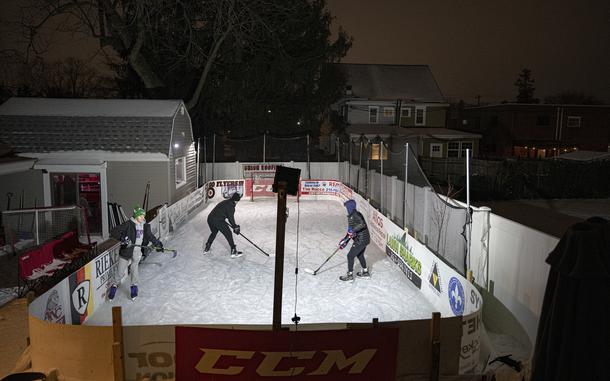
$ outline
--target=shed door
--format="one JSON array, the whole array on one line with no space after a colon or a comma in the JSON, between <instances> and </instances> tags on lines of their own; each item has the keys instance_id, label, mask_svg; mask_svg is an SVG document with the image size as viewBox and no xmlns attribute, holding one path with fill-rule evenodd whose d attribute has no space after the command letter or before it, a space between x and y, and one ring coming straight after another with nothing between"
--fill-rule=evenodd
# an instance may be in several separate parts
<instances>
[{"instance_id":1,"label":"shed door","mask_svg":"<svg viewBox=\"0 0 610 381\"><path fill-rule=\"evenodd\" d=\"M84 208L87 219L90 234L98 235L102 235L101 193L100 192L100 173L58 173L50 173L52 206L59 206L78 205Z\"/></svg>"}]
</instances>

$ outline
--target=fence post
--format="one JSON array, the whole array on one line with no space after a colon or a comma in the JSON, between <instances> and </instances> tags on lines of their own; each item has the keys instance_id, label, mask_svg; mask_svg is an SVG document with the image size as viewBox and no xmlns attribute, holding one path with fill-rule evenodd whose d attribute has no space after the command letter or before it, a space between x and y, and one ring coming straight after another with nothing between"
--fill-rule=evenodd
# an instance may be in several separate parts
<instances>
[{"instance_id":1,"label":"fence post","mask_svg":"<svg viewBox=\"0 0 610 381\"><path fill-rule=\"evenodd\" d=\"M467 236L467 251L465 267L466 272L471 269L470 255L472 226L472 217L470 203L470 156L471 150L466 148L466 192L467 214L468 229Z\"/></svg>"},{"instance_id":2,"label":"fence post","mask_svg":"<svg viewBox=\"0 0 610 381\"><path fill-rule=\"evenodd\" d=\"M196 161L196 189L200 188L199 187L200 177L200 138L198 138L197 141Z\"/></svg>"},{"instance_id":3,"label":"fence post","mask_svg":"<svg viewBox=\"0 0 610 381\"><path fill-rule=\"evenodd\" d=\"M409 148L409 144L405 142L405 168L404 189L404 195L403 216L403 228L407 230L407 197L408 175L408 168Z\"/></svg>"},{"instance_id":4,"label":"fence post","mask_svg":"<svg viewBox=\"0 0 610 381\"><path fill-rule=\"evenodd\" d=\"M396 205L395 201L396 197L396 184L397 176L392 176L391 179L391 198L390 211L389 215L390 219L393 219L396 214L395 211Z\"/></svg>"},{"instance_id":5,"label":"fence post","mask_svg":"<svg viewBox=\"0 0 610 381\"><path fill-rule=\"evenodd\" d=\"M380 180L380 209L381 213L385 214L383 206L384 206L384 202L383 202L385 197L384 190L384 184L385 182L383 170L383 151L384 143L382 139L380 142L380 152L379 150L380 158L380 169L381 173Z\"/></svg>"},{"instance_id":6,"label":"fence post","mask_svg":"<svg viewBox=\"0 0 610 381\"><path fill-rule=\"evenodd\" d=\"M263 137L263 163L267 162L266 161L266 132L264 132Z\"/></svg>"},{"instance_id":7,"label":"fence post","mask_svg":"<svg viewBox=\"0 0 610 381\"><path fill-rule=\"evenodd\" d=\"M212 167L212 179L214 179L215 164L216 148L216 135L214 132L213 139L213 148Z\"/></svg>"},{"instance_id":8,"label":"fence post","mask_svg":"<svg viewBox=\"0 0 610 381\"><path fill-rule=\"evenodd\" d=\"M208 183L207 182L207 138L204 134L204 142L203 146L204 152L204 184Z\"/></svg>"},{"instance_id":9,"label":"fence post","mask_svg":"<svg viewBox=\"0 0 610 381\"><path fill-rule=\"evenodd\" d=\"M307 137L307 178L310 179L311 179L311 173L310 154L310 136L308 132Z\"/></svg>"},{"instance_id":10,"label":"fence post","mask_svg":"<svg viewBox=\"0 0 610 381\"><path fill-rule=\"evenodd\" d=\"M359 154L359 160L357 176L356 187L357 192L360 193L360 188L359 190L360 184L360 175L362 164L362 156L363 142L361 137L360 141Z\"/></svg>"}]
</instances>

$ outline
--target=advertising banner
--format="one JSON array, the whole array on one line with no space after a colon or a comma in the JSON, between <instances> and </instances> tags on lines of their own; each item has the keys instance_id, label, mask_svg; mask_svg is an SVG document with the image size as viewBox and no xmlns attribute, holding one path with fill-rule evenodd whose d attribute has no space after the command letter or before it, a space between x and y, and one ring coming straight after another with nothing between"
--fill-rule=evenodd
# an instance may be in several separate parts
<instances>
[{"instance_id":1,"label":"advertising banner","mask_svg":"<svg viewBox=\"0 0 610 381\"><path fill-rule=\"evenodd\" d=\"M206 199L218 202L230 198L232 194L236 192L242 196L244 196L246 191L252 187L250 186L246 186L246 180L219 180L217 181L211 181L206 184Z\"/></svg>"},{"instance_id":2,"label":"advertising banner","mask_svg":"<svg viewBox=\"0 0 610 381\"><path fill-rule=\"evenodd\" d=\"M248 164L243 164L243 177L246 179L251 179L255 175L260 175L274 177L276 170L276 164L262 163L250 163Z\"/></svg>"},{"instance_id":3,"label":"advertising banner","mask_svg":"<svg viewBox=\"0 0 610 381\"><path fill-rule=\"evenodd\" d=\"M307 196L328 195L337 196L340 192L342 183L336 181L328 180L301 180L301 196Z\"/></svg>"},{"instance_id":4,"label":"advertising banner","mask_svg":"<svg viewBox=\"0 0 610 381\"><path fill-rule=\"evenodd\" d=\"M34 300L29 306L29 313L33 316L37 318L48 322L62 324L70 324L72 323L70 311L70 301L68 279L64 279L52 288Z\"/></svg>"},{"instance_id":5,"label":"advertising banner","mask_svg":"<svg viewBox=\"0 0 610 381\"><path fill-rule=\"evenodd\" d=\"M326 331L253 331L216 329L193 327L176 327L176 380L202 381L211 380L330 380L334 381L351 380L359 380L394 381L395 377L398 336L398 328L381 328Z\"/></svg>"},{"instance_id":6,"label":"advertising banner","mask_svg":"<svg viewBox=\"0 0 610 381\"><path fill-rule=\"evenodd\" d=\"M171 380L175 379L175 366L174 362L175 354L175 326L171 325L156 325L152 326L123 326L125 376L127 381L141 381L145 379L152 380Z\"/></svg>"}]
</instances>

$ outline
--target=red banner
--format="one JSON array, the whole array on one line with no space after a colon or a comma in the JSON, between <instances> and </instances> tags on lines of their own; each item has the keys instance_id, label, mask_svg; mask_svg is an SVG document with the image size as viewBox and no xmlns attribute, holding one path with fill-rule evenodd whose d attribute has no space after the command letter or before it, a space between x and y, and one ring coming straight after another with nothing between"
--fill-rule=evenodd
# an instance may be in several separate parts
<instances>
[{"instance_id":1,"label":"red banner","mask_svg":"<svg viewBox=\"0 0 610 381\"><path fill-rule=\"evenodd\" d=\"M395 377L398 335L398 328L382 328L324 331L252 331L228 330L193 327L176 327L176 381L269 380L312 380L357 381L361 380L394 381Z\"/></svg>"}]
</instances>

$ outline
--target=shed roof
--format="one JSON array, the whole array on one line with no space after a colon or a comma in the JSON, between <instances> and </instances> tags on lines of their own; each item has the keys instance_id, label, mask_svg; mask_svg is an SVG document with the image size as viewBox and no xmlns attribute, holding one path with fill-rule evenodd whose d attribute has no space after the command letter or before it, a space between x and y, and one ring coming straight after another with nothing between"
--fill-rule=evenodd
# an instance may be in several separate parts
<instances>
[{"instance_id":1,"label":"shed roof","mask_svg":"<svg viewBox=\"0 0 610 381\"><path fill-rule=\"evenodd\" d=\"M174 115L182 110L184 106L181 100L139 100L75 99L18 98L12 98L0 106L0 139L13 148L17 153L35 153L65 151L80 151L93 150L119 152L169 153Z\"/></svg>"},{"instance_id":2,"label":"shed roof","mask_svg":"<svg viewBox=\"0 0 610 381\"><path fill-rule=\"evenodd\" d=\"M29 116L54 116L87 117L97 116L108 117L172 117L179 109L182 104L182 100L121 99L75 99L43 98L31 98L13 97L0 106L0 115Z\"/></svg>"},{"instance_id":3,"label":"shed roof","mask_svg":"<svg viewBox=\"0 0 610 381\"><path fill-rule=\"evenodd\" d=\"M351 87L353 97L381 100L399 100L421 103L444 103L445 99L428 65L396 65L374 64L338 64L346 70L347 80L347 85Z\"/></svg>"},{"instance_id":4,"label":"shed roof","mask_svg":"<svg viewBox=\"0 0 610 381\"><path fill-rule=\"evenodd\" d=\"M479 139L483 136L479 134L443 128L434 128L430 127L412 128L399 127L394 125L379 125L373 126L366 124L357 124L349 126L345 130L346 133L352 135L390 135L404 137L411 137L420 136L441 139L457 139L466 138Z\"/></svg>"}]
</instances>

